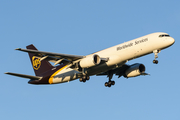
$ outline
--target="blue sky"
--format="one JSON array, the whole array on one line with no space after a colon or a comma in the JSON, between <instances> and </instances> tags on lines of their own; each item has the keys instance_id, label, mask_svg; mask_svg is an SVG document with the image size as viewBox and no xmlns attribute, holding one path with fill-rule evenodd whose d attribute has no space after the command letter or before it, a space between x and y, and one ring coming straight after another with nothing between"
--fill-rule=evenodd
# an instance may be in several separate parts
<instances>
[{"instance_id":1,"label":"blue sky","mask_svg":"<svg viewBox=\"0 0 180 120\"><path fill-rule=\"evenodd\" d=\"M1 77L0 92L0 118L4 120L38 120L60 119L71 120L75 119L80 120L90 120L95 119L110 120L108 119L117 120L145 120L160 120L180 120L180 101L179 58L179 49L180 13L179 0L153 0L149 1L139 0L127 0L123 1L119 0L75 0L52 0L54 1L44 0L28 1L20 0L16 1L10 0L0 0L0 36L1 46L0 50L1 58L1 65L0 73ZM127 79L122 77L118 79L115 75L112 79L116 81L116 85L110 88L104 87L104 83L109 80L104 76L99 77L95 76L85 83L80 83L78 80L67 83L52 85L38 86L27 84L28 80L26 79L10 76L3 74L8 71L25 74L34 75L34 73L27 53L20 52L13 49L18 48L25 48L26 45L33 44L40 50L45 51L69 54L81 55L85 55L116 45L153 32L168 32L176 41L172 47L162 51L159 55L159 64L155 65L151 62L154 58L153 54L148 55L128 62L128 64L139 63L143 63L146 67L146 72L152 74L149 76L143 76Z\"/></svg>"}]
</instances>

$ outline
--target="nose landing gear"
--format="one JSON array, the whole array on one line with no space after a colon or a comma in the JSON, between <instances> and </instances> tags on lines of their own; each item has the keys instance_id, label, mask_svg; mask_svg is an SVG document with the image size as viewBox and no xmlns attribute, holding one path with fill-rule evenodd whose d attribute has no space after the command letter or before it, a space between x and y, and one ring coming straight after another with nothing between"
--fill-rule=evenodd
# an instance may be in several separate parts
<instances>
[{"instance_id":1,"label":"nose landing gear","mask_svg":"<svg viewBox=\"0 0 180 120\"><path fill-rule=\"evenodd\" d=\"M158 60L153 60L154 65L155 64L158 64Z\"/></svg>"},{"instance_id":2,"label":"nose landing gear","mask_svg":"<svg viewBox=\"0 0 180 120\"><path fill-rule=\"evenodd\" d=\"M158 64L158 60L155 59L158 58L158 53L160 53L160 50L154 50L153 52L155 56L154 60L153 61L154 64Z\"/></svg>"}]
</instances>

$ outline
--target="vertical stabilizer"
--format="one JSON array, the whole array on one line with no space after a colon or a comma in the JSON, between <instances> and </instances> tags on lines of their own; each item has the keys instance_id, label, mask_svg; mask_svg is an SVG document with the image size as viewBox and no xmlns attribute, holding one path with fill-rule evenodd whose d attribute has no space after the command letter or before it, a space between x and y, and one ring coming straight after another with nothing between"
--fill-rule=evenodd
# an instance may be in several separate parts
<instances>
[{"instance_id":1,"label":"vertical stabilizer","mask_svg":"<svg viewBox=\"0 0 180 120\"><path fill-rule=\"evenodd\" d=\"M49 70L51 70L53 67L48 61L44 60L40 61L40 59L34 56L36 55L32 53L28 53L34 70L36 76L40 76L41 75ZM36 50L37 50L35 46L31 44L32 45L26 46L27 49Z\"/></svg>"}]
</instances>

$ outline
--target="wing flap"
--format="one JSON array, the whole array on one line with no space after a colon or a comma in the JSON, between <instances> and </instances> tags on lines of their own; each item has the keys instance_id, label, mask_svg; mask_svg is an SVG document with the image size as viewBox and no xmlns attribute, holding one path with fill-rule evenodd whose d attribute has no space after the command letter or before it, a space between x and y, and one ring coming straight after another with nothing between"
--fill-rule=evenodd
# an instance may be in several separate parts
<instances>
[{"instance_id":1,"label":"wing flap","mask_svg":"<svg viewBox=\"0 0 180 120\"><path fill-rule=\"evenodd\" d=\"M7 72L5 74L11 75L15 76L29 79L34 80L39 80L43 77L35 76L34 76L22 74L15 73Z\"/></svg>"}]
</instances>

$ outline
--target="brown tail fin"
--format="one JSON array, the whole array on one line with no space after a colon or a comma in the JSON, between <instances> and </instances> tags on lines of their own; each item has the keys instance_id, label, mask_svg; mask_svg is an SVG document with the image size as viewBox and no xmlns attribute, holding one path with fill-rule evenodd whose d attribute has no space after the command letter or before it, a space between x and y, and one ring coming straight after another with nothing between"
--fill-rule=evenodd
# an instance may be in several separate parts
<instances>
[{"instance_id":1,"label":"brown tail fin","mask_svg":"<svg viewBox=\"0 0 180 120\"><path fill-rule=\"evenodd\" d=\"M51 70L53 67L48 61L44 60L40 61L40 59L34 56L36 55L32 53L28 53L34 70L36 76L40 76L41 75L49 70ZM31 45L26 46L27 49L37 50L35 46L31 44Z\"/></svg>"}]
</instances>

